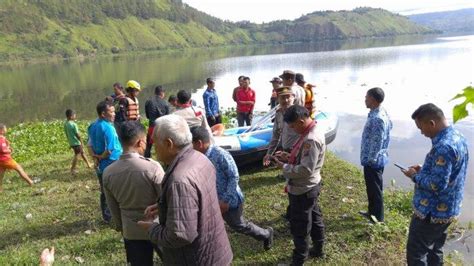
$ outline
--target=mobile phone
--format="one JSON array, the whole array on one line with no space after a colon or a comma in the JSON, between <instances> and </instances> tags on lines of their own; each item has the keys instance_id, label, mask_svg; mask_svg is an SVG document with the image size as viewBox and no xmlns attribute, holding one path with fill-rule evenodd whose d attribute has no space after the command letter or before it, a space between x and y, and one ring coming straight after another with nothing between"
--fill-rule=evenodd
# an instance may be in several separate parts
<instances>
[{"instance_id":1,"label":"mobile phone","mask_svg":"<svg viewBox=\"0 0 474 266\"><path fill-rule=\"evenodd\" d=\"M394 163L394 165L400 169L401 170L402 170L406 171L407 169L407 168L397 163Z\"/></svg>"}]
</instances>

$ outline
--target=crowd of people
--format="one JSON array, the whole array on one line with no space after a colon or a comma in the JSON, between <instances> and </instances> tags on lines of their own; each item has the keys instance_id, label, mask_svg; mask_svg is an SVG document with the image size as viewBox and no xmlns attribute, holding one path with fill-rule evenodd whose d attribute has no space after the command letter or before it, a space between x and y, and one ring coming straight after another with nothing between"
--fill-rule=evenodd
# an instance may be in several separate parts
<instances>
[{"instance_id":1,"label":"crowd of people","mask_svg":"<svg viewBox=\"0 0 474 266\"><path fill-rule=\"evenodd\" d=\"M88 167L93 167L82 150L85 144L93 160L100 186L100 205L103 221L119 231L123 236L127 262L133 265L152 265L155 252L165 264L194 265L228 265L232 263L233 254L224 223L237 232L251 237L260 242L264 251L272 248L275 235L272 227L262 228L244 217L244 194L239 185L239 169L230 153L214 144L213 137L222 133L222 116L216 91L216 80L208 77L206 90L203 94L204 110L193 105L190 92L183 90L165 100L165 89L161 86L157 86L152 97L145 102L145 113L149 126L147 130L142 124L138 96L142 88L137 81L129 80L124 89L118 82L113 85L114 93L96 105L97 118L88 128L88 141L84 144L75 122L75 111L67 109L64 130L74 155L70 172L75 175L78 160L82 158ZM281 178L288 196L288 207L284 216L289 222L294 248L291 256L293 265L303 265L307 257L324 258L325 228L319 197L324 191L321 186L322 174L326 149L325 137L314 118L316 113L315 86L305 81L302 74L286 69L281 75L270 80L273 90L269 105L276 108L272 136L262 166L281 168ZM433 146L422 165L415 165L402 169L403 173L415 183L413 202L414 213L410 225L407 246L407 264L412 265L440 265L443 261L442 248L446 240L448 227L460 213L468 159L466 139L448 123L441 109L432 104L423 104L413 113L412 118L422 134L431 139ZM389 160L388 155L390 135L393 126L387 111L381 106L385 99L384 91L377 87L366 91L365 104L370 111L361 138L361 163L363 167L369 208L359 213L371 223L384 223L383 186L383 171ZM236 105L238 126L251 125L257 93L250 86L250 77L241 76L232 94ZM11 147L5 137L6 127L0 124L0 184L6 169L14 169L30 184L34 183L11 157ZM151 159L153 151L157 161Z\"/></svg>"}]
</instances>

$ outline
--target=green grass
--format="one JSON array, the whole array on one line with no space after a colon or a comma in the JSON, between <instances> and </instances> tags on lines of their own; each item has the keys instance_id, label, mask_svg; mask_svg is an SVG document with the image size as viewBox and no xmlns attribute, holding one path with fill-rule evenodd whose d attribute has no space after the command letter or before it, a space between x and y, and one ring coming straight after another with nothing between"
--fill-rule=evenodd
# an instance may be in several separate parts
<instances>
[{"instance_id":1,"label":"green grass","mask_svg":"<svg viewBox=\"0 0 474 266\"><path fill-rule=\"evenodd\" d=\"M28 187L13 171L7 174L4 181L4 191L0 196L0 265L18 264L23 265L36 264L40 253L43 248L54 246L56 250L56 261L60 264L76 263L75 257L80 257L89 265L111 264L123 264L125 257L121 235L100 222L99 197L99 186L94 171L88 169L82 163L78 176L72 177L69 173L69 165L72 153L67 147L60 122L51 122L22 125L14 128L8 134L16 150L14 157L20 156L22 164L27 172L34 176L40 177L42 181L33 187ZM411 213L410 194L392 189L387 189L385 193L386 213L386 225L370 225L358 215L356 211L366 209L366 198L364 182L360 171L354 166L337 158L333 153L328 153L322 175L323 179L320 202L326 225L327 239L326 252L328 257L321 261L312 260L308 262L332 265L385 264L403 264L408 222ZM234 264L270 264L289 263L293 245L288 226L282 217L288 203L287 196L283 191L283 182L275 176L280 172L274 169L263 170L259 167L253 166L242 171L240 184L246 197L244 214L246 218L263 227L272 226L275 230L275 246L266 253L261 244L253 239L228 230L234 256ZM83 131L87 123L79 122L80 127ZM24 218L31 212L32 219ZM52 136L55 140L47 143Z\"/></svg>"}]
</instances>

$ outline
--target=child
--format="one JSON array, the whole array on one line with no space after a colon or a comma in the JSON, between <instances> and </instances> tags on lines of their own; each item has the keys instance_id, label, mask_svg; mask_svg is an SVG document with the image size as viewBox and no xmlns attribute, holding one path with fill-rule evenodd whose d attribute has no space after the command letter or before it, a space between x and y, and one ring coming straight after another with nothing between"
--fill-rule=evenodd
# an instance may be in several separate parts
<instances>
[{"instance_id":1,"label":"child","mask_svg":"<svg viewBox=\"0 0 474 266\"><path fill-rule=\"evenodd\" d=\"M4 175L7 170L12 169L18 172L21 177L31 186L33 182L20 165L13 160L11 156L12 150L8 141L5 136L7 132L7 128L4 124L0 124L0 192L4 191L3 190L2 183Z\"/></svg>"},{"instance_id":2,"label":"child","mask_svg":"<svg viewBox=\"0 0 474 266\"><path fill-rule=\"evenodd\" d=\"M89 168L93 168L83 151L82 143L78 128L76 122L75 124L76 115L74 111L70 109L67 109L65 115L66 113L67 120L64 125L64 130L70 146L74 152L74 156L72 161L71 170L71 174L76 175L77 171L76 167L79 156L83 158Z\"/></svg>"}]
</instances>

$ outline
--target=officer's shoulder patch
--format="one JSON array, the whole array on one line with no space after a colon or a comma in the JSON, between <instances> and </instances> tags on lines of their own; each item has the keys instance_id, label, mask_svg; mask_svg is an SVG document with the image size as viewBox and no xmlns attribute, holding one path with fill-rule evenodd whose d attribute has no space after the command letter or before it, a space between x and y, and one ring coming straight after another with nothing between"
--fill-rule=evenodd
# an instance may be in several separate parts
<instances>
[{"instance_id":1,"label":"officer's shoulder patch","mask_svg":"<svg viewBox=\"0 0 474 266\"><path fill-rule=\"evenodd\" d=\"M445 166L446 162L446 161L443 156L438 156L437 160L436 161L436 165L441 166Z\"/></svg>"}]
</instances>

